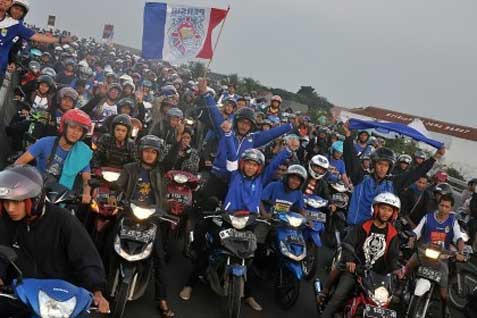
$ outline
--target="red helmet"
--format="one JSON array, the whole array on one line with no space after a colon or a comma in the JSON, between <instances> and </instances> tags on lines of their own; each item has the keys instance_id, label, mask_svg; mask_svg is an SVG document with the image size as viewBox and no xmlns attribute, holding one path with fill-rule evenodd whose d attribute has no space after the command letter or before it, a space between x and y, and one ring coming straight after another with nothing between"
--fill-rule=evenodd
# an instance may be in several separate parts
<instances>
[{"instance_id":1,"label":"red helmet","mask_svg":"<svg viewBox=\"0 0 477 318\"><path fill-rule=\"evenodd\" d=\"M69 110L62 116L59 129L59 134L63 134L65 130L65 125L67 125L71 123L81 126L85 131L85 133L90 131L92 124L91 117L83 111L79 109L73 109Z\"/></svg>"}]
</instances>

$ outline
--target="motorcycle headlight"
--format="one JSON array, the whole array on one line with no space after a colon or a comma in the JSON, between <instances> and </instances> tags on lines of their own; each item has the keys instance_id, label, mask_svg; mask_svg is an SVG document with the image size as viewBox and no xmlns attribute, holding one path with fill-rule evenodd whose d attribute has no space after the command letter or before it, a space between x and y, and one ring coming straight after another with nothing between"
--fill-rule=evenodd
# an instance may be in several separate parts
<instances>
[{"instance_id":1,"label":"motorcycle headlight","mask_svg":"<svg viewBox=\"0 0 477 318\"><path fill-rule=\"evenodd\" d=\"M102 176L106 181L111 182L117 181L120 175L120 173L118 172L107 171L103 171L102 174Z\"/></svg>"},{"instance_id":2,"label":"motorcycle headlight","mask_svg":"<svg viewBox=\"0 0 477 318\"><path fill-rule=\"evenodd\" d=\"M136 204L131 204L131 208L133 213L139 220L143 220L147 219L155 213L155 209L153 208L145 208L134 205Z\"/></svg>"},{"instance_id":3,"label":"motorcycle headlight","mask_svg":"<svg viewBox=\"0 0 477 318\"><path fill-rule=\"evenodd\" d=\"M287 218L290 225L290 226L295 227L299 227L303 224L304 220L304 218L301 218L293 216L288 215Z\"/></svg>"},{"instance_id":4,"label":"motorcycle headlight","mask_svg":"<svg viewBox=\"0 0 477 318\"><path fill-rule=\"evenodd\" d=\"M441 253L441 252L430 248L426 248L425 251L425 256L431 259L438 259Z\"/></svg>"},{"instance_id":5,"label":"motorcycle headlight","mask_svg":"<svg viewBox=\"0 0 477 318\"><path fill-rule=\"evenodd\" d=\"M374 300L376 300L378 304L379 305L383 305L388 303L389 301L389 293L387 289L385 287L381 286L374 291Z\"/></svg>"},{"instance_id":6,"label":"motorcycle headlight","mask_svg":"<svg viewBox=\"0 0 477 318\"><path fill-rule=\"evenodd\" d=\"M76 297L73 297L66 301L60 302L50 297L44 292L40 290L38 295L40 314L41 317L58 318L67 318L71 316L76 306L77 302Z\"/></svg>"},{"instance_id":7,"label":"motorcycle headlight","mask_svg":"<svg viewBox=\"0 0 477 318\"><path fill-rule=\"evenodd\" d=\"M175 182L179 184L183 184L187 182L188 181L188 177L185 175L181 174L177 174L176 176L175 174L173 178Z\"/></svg>"},{"instance_id":8,"label":"motorcycle headlight","mask_svg":"<svg viewBox=\"0 0 477 318\"><path fill-rule=\"evenodd\" d=\"M249 216L243 217L236 217L232 215L230 215L231 224L235 229L239 230L244 229L249 219Z\"/></svg>"}]
</instances>

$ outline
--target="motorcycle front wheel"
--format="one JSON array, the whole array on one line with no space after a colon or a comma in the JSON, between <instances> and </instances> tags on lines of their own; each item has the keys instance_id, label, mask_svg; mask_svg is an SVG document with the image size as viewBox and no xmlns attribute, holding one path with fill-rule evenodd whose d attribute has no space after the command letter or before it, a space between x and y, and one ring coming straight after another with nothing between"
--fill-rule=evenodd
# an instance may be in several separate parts
<instances>
[{"instance_id":1,"label":"motorcycle front wheel","mask_svg":"<svg viewBox=\"0 0 477 318\"><path fill-rule=\"evenodd\" d=\"M314 243L313 241L308 241L306 247L307 254L306 255L305 259L303 259L302 266L304 274L304 278L308 281L313 279L315 276L317 272L318 264L318 248Z\"/></svg>"},{"instance_id":2,"label":"motorcycle front wheel","mask_svg":"<svg viewBox=\"0 0 477 318\"><path fill-rule=\"evenodd\" d=\"M129 283L122 281L124 282L121 282L117 290L116 295L114 299L114 303L111 315L112 318L122 318L124 314L126 305L128 300L130 285Z\"/></svg>"},{"instance_id":3,"label":"motorcycle front wheel","mask_svg":"<svg viewBox=\"0 0 477 318\"><path fill-rule=\"evenodd\" d=\"M275 293L275 300L282 310L287 310L291 308L297 302L300 292L300 281L290 270L286 268L282 268L278 272L274 287Z\"/></svg>"},{"instance_id":4,"label":"motorcycle front wheel","mask_svg":"<svg viewBox=\"0 0 477 318\"><path fill-rule=\"evenodd\" d=\"M226 318L239 318L240 316L241 303L241 299L244 288L244 281L243 277L234 276L232 275L229 279L227 294L226 313Z\"/></svg>"},{"instance_id":5,"label":"motorcycle front wheel","mask_svg":"<svg viewBox=\"0 0 477 318\"><path fill-rule=\"evenodd\" d=\"M466 286L462 286L464 287L463 293L460 293L458 289L458 285L457 278L453 277L449 283L449 298L451 305L461 310L464 309L468 302L467 297Z\"/></svg>"}]
</instances>

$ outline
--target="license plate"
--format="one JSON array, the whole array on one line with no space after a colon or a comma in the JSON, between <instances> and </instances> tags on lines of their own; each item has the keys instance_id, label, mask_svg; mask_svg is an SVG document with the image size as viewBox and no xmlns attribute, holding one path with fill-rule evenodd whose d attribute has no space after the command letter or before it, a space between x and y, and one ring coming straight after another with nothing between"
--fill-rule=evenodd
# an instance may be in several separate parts
<instances>
[{"instance_id":1,"label":"license plate","mask_svg":"<svg viewBox=\"0 0 477 318\"><path fill-rule=\"evenodd\" d=\"M307 218L308 220L315 221L322 223L326 223L327 215L324 213L322 212L308 211L306 212Z\"/></svg>"},{"instance_id":2,"label":"license plate","mask_svg":"<svg viewBox=\"0 0 477 318\"><path fill-rule=\"evenodd\" d=\"M231 228L227 229L226 229L219 232L219 237L223 240L229 238L239 239L243 240L247 240L251 239L254 235L253 233L248 231L242 232L236 230Z\"/></svg>"},{"instance_id":3,"label":"license plate","mask_svg":"<svg viewBox=\"0 0 477 318\"><path fill-rule=\"evenodd\" d=\"M140 242L147 243L151 241L152 240L151 235L152 234L147 231L143 232L143 231L130 230L125 228L122 228L120 232L120 237L121 239L132 240Z\"/></svg>"},{"instance_id":4,"label":"license plate","mask_svg":"<svg viewBox=\"0 0 477 318\"><path fill-rule=\"evenodd\" d=\"M365 308L363 317L366 318L397 318L397 314L395 311L388 309L366 305Z\"/></svg>"},{"instance_id":5,"label":"license plate","mask_svg":"<svg viewBox=\"0 0 477 318\"><path fill-rule=\"evenodd\" d=\"M430 267L422 266L421 265L418 269L418 276L431 280L435 282L439 283L441 279L441 272L438 270L434 269Z\"/></svg>"}]
</instances>

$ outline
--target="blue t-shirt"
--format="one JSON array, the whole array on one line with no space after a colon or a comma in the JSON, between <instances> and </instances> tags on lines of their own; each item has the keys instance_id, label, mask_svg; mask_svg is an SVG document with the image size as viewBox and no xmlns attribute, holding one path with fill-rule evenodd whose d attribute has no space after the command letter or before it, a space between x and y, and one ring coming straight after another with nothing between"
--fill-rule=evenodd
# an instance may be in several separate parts
<instances>
[{"instance_id":1,"label":"blue t-shirt","mask_svg":"<svg viewBox=\"0 0 477 318\"><path fill-rule=\"evenodd\" d=\"M141 167L135 189L132 196L132 200L140 203L145 206L151 206L155 204L155 199L153 191L150 180L149 173L150 171L145 169Z\"/></svg>"},{"instance_id":2,"label":"blue t-shirt","mask_svg":"<svg viewBox=\"0 0 477 318\"><path fill-rule=\"evenodd\" d=\"M56 177L60 177L64 162L68 156L69 150L64 150L59 144L56 149L56 153L53 158L49 166L50 167L46 167L48 159L52 151L56 137L52 136L48 137L45 137L38 140L32 145L30 147L28 151L36 160L36 165L42 174L48 173ZM90 172L90 167L89 162L81 171L81 173L86 172Z\"/></svg>"},{"instance_id":3,"label":"blue t-shirt","mask_svg":"<svg viewBox=\"0 0 477 318\"><path fill-rule=\"evenodd\" d=\"M346 173L345 164L343 160L341 159L337 160L331 157L329 159L330 170L331 169L335 168L339 173L341 175L345 174Z\"/></svg>"},{"instance_id":4,"label":"blue t-shirt","mask_svg":"<svg viewBox=\"0 0 477 318\"><path fill-rule=\"evenodd\" d=\"M264 190L262 194L262 200L271 201L274 205L274 212L278 213L283 212L290 212L290 207L294 207L298 209L304 208L303 194L300 189L292 191L286 191L285 186L282 181L276 181L267 185Z\"/></svg>"},{"instance_id":5,"label":"blue t-shirt","mask_svg":"<svg viewBox=\"0 0 477 318\"><path fill-rule=\"evenodd\" d=\"M0 23L0 76L3 76L5 73L8 65L9 55L11 48L15 43L22 39L29 40L36 32L24 26L23 23L10 17L5 17Z\"/></svg>"}]
</instances>

